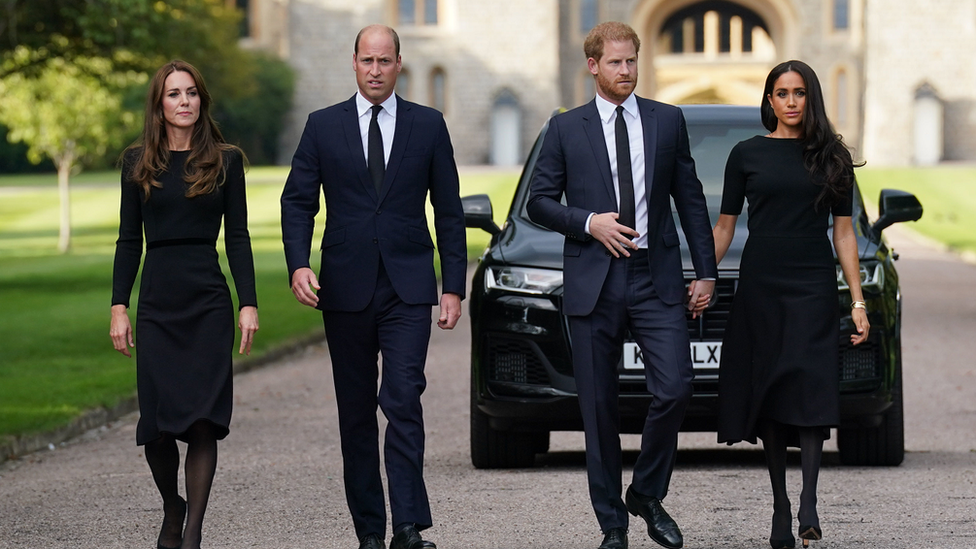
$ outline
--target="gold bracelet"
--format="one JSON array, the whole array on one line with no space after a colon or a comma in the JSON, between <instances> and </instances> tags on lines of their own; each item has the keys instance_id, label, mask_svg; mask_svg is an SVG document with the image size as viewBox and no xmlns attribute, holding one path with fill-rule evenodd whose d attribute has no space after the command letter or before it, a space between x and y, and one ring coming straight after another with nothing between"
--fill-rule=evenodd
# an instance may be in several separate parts
<instances>
[{"instance_id":1,"label":"gold bracelet","mask_svg":"<svg viewBox=\"0 0 976 549\"><path fill-rule=\"evenodd\" d=\"M866 303L863 301L853 301L851 305L852 309L862 309L866 311Z\"/></svg>"}]
</instances>

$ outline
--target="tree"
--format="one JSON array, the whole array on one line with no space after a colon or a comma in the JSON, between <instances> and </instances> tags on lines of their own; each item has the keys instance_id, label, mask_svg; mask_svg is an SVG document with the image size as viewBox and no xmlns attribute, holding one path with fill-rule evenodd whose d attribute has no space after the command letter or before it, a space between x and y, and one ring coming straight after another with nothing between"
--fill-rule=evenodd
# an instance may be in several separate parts
<instances>
[{"instance_id":1,"label":"tree","mask_svg":"<svg viewBox=\"0 0 976 549\"><path fill-rule=\"evenodd\" d=\"M92 158L104 156L110 147L120 147L130 128L138 124L139 118L136 113L123 107L123 94L126 88L147 81L144 73L115 71L110 60L99 57L66 59L62 57L47 57L23 46L14 51L7 64L35 64L30 74L9 69L0 81L0 122L9 128L8 139L12 142L20 141L28 145L28 158L35 164L49 157L57 167L60 214L58 250L65 254L70 246L70 203L69 178ZM44 57L40 63L34 63L38 57Z\"/></svg>"}]
</instances>

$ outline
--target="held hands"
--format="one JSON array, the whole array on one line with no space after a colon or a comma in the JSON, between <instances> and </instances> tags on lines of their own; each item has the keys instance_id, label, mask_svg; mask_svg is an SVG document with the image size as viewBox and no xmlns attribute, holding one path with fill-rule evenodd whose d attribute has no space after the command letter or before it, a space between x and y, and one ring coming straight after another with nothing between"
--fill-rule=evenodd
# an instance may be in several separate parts
<instances>
[{"instance_id":1,"label":"held hands","mask_svg":"<svg viewBox=\"0 0 976 549\"><path fill-rule=\"evenodd\" d=\"M693 280L688 287L688 299L687 306L688 310L692 312L692 318L696 318L701 315L710 302L715 285L715 280Z\"/></svg>"},{"instance_id":2,"label":"held hands","mask_svg":"<svg viewBox=\"0 0 976 549\"><path fill-rule=\"evenodd\" d=\"M438 327L444 330L450 330L455 327L461 315L461 299L457 294L449 293L444 293L441 298L440 303L440 315L437 323Z\"/></svg>"},{"instance_id":3,"label":"held hands","mask_svg":"<svg viewBox=\"0 0 976 549\"><path fill-rule=\"evenodd\" d=\"M318 297L312 289L319 290L320 288L317 278L312 270L306 266L295 270L292 275L291 289L297 300L302 304L313 308L317 306L318 302Z\"/></svg>"},{"instance_id":4,"label":"held hands","mask_svg":"<svg viewBox=\"0 0 976 549\"><path fill-rule=\"evenodd\" d=\"M254 334L259 330L259 325L257 308L253 306L245 306L240 309L238 326L242 334L239 354L249 355L253 341Z\"/></svg>"},{"instance_id":5,"label":"held hands","mask_svg":"<svg viewBox=\"0 0 976 549\"><path fill-rule=\"evenodd\" d=\"M621 253L625 258L630 256L628 249L636 250L638 245L632 240L639 236L638 231L617 222L619 215L615 212L604 213L591 215L589 227L590 235L604 245L614 257L620 257Z\"/></svg>"},{"instance_id":6,"label":"held hands","mask_svg":"<svg viewBox=\"0 0 976 549\"><path fill-rule=\"evenodd\" d=\"M114 348L125 356L131 358L131 353L129 348L134 346L133 334L129 317L128 318L127 309L125 305L112 305L111 312L110 335Z\"/></svg>"},{"instance_id":7,"label":"held hands","mask_svg":"<svg viewBox=\"0 0 976 549\"><path fill-rule=\"evenodd\" d=\"M855 324L858 334L851 334L851 345L857 345L863 343L868 339L870 329L870 325L867 317L867 313L865 309L855 308L852 311L852 318Z\"/></svg>"}]
</instances>

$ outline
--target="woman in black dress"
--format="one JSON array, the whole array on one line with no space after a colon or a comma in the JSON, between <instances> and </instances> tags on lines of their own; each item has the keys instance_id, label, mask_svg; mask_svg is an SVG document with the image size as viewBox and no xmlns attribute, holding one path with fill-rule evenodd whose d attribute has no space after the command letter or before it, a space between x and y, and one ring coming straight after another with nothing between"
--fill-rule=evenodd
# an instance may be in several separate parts
<instances>
[{"instance_id":1,"label":"woman in black dress","mask_svg":"<svg viewBox=\"0 0 976 549\"><path fill-rule=\"evenodd\" d=\"M139 344L137 359L137 385L141 417L137 429L137 444L145 446L146 458L163 501L164 521L157 542L158 548L199 549L203 520L216 468L217 441L228 435L232 404L233 301L217 260L216 242L223 222L227 258L235 281L240 308L237 322L242 334L239 353L249 353L254 333L258 328L253 261L247 224L243 154L238 148L225 143L210 114L211 99L200 73L192 66L177 59L159 69L150 83L142 138L123 154L119 237L114 264L111 335L115 349L128 357L135 341L126 309L142 255L144 231L146 245L136 322ZM180 454L176 440L187 443L185 465L186 501L178 493Z\"/></svg>"},{"instance_id":2,"label":"woman in black dress","mask_svg":"<svg viewBox=\"0 0 976 549\"><path fill-rule=\"evenodd\" d=\"M729 154L721 211L714 233L718 262L727 252L744 201L748 201L749 236L742 255L739 282L723 343L719 383L718 442L756 441L757 436L762 439L774 497L770 543L774 549L794 547L791 506L786 489L786 454L788 445L800 446L803 484L798 512L799 536L805 544L822 536L816 505L816 488L824 439L839 422L838 328L839 324L835 262L828 237L829 216L833 215L833 242L853 299L852 317L858 331L850 339L855 346L868 338L869 326L860 286L857 244L851 217L854 175L852 156L827 119L820 84L812 68L800 61L790 61L776 66L766 79L761 111L763 124L771 133L738 143Z\"/></svg>"}]
</instances>

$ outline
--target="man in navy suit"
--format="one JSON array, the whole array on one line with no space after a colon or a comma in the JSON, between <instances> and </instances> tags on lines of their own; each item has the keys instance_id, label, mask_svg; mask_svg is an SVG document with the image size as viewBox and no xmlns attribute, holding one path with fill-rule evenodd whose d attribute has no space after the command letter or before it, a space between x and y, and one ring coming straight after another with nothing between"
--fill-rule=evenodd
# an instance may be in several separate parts
<instances>
[{"instance_id":1,"label":"man in navy suit","mask_svg":"<svg viewBox=\"0 0 976 549\"><path fill-rule=\"evenodd\" d=\"M386 509L381 478L376 410L379 405L388 421L384 452L394 533L390 549L435 548L418 533L433 525L423 476L424 436L421 396L426 384L424 367L431 327L431 309L438 301L433 259L434 249L424 208L429 193L443 275L438 327L452 330L458 321L465 292L466 260L465 228L452 145L443 116L438 111L402 100L393 92L401 64L398 35L389 27L374 25L362 29L356 39L353 61L359 91L351 99L310 114L281 197L283 242L293 292L300 303L322 310L336 389L346 494L361 549L385 549ZM326 223L321 245L321 269L318 279L309 266L309 252L321 192L325 193ZM377 390L379 353L383 356L382 379Z\"/></svg>"},{"instance_id":2,"label":"man in navy suit","mask_svg":"<svg viewBox=\"0 0 976 549\"><path fill-rule=\"evenodd\" d=\"M534 173L527 212L534 221L565 235L563 312L570 320L575 378L585 431L588 479L592 504L605 537L600 549L627 549L628 512L647 521L649 537L665 547L678 548L684 544L680 529L660 504L666 495L676 454L677 434L692 392L692 365L684 307L696 315L706 307L717 275L711 227L702 188L695 171L683 115L678 108L635 96L639 37L624 23L608 22L594 27L583 44L588 66L595 78L597 97L585 105L551 118ZM641 448L625 503L621 497L621 454L618 407L618 371L625 335L628 328L643 353L647 388L653 396L642 435ZM690 249L697 277L685 293L678 233L672 217L672 198Z\"/></svg>"}]
</instances>

